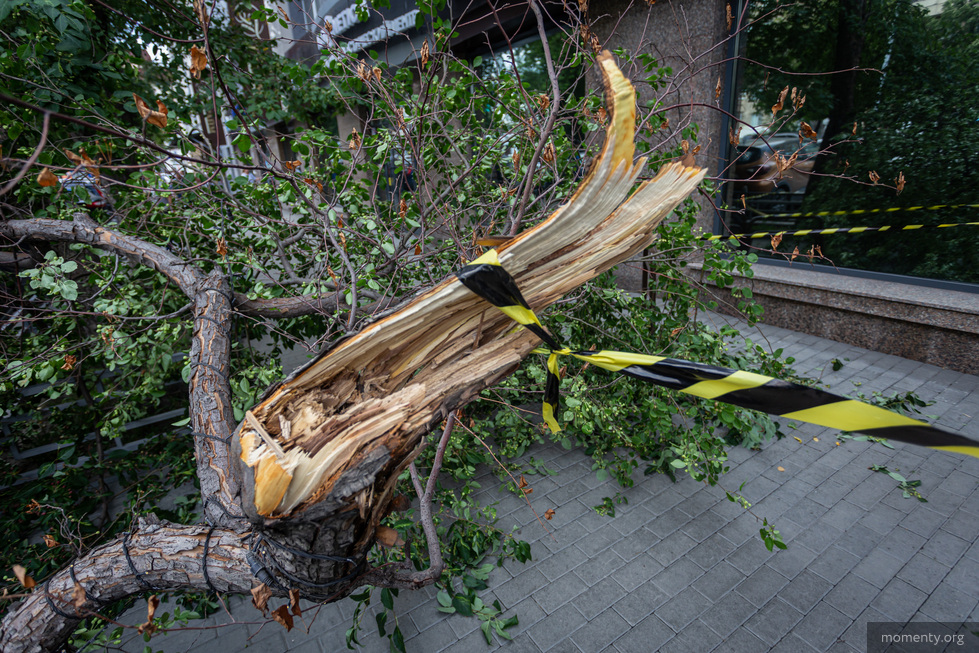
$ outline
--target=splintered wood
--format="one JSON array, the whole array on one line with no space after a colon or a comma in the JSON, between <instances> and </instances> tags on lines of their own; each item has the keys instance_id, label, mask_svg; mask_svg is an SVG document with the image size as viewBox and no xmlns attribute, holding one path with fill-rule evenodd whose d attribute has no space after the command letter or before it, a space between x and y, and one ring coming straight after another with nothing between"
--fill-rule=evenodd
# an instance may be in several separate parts
<instances>
[{"instance_id":1,"label":"splintered wood","mask_svg":"<svg viewBox=\"0 0 979 653\"><path fill-rule=\"evenodd\" d=\"M411 460L425 433L481 390L509 374L538 342L525 330L512 331L513 322L451 278L331 349L277 388L249 413L237 434L245 488L245 509L256 519L289 517L327 505L381 512L390 498L396 475ZM634 161L635 93L608 53L598 57L613 115L602 151L572 198L543 222L498 247L500 262L515 278L530 306L538 312L571 290L650 245L657 225L702 181L705 170L676 163L665 165L654 179L644 182L629 196L646 159ZM374 492L356 501L363 489L373 486Z\"/></svg>"}]
</instances>

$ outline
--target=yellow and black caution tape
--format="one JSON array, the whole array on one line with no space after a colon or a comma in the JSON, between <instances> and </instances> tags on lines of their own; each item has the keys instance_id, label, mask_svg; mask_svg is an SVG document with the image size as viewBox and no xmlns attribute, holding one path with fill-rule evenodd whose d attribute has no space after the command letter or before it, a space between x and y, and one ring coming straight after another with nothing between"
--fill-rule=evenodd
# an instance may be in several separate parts
<instances>
[{"instance_id":1,"label":"yellow and black caution tape","mask_svg":"<svg viewBox=\"0 0 979 653\"><path fill-rule=\"evenodd\" d=\"M922 225L888 226L871 227L867 226L857 227L806 229L794 231L778 231L704 236L705 240L713 241L725 239L748 239L767 238L777 236L789 236L822 235L850 233L878 232L891 231L906 231L935 228L946 228L962 226L979 226L979 222L967 222L965 223L953 223L933 225Z\"/></svg>"},{"instance_id":2,"label":"yellow and black caution tape","mask_svg":"<svg viewBox=\"0 0 979 653\"><path fill-rule=\"evenodd\" d=\"M832 216L855 215L865 215L881 213L931 211L948 209L969 208L979 208L979 204L955 204L953 205L911 206L912 207L895 207L872 209L860 209L796 213L762 214L767 218L828 217ZM749 206L748 209L761 214L761 212Z\"/></svg>"},{"instance_id":3,"label":"yellow and black caution tape","mask_svg":"<svg viewBox=\"0 0 979 653\"><path fill-rule=\"evenodd\" d=\"M979 442L879 407L843 397L818 389L758 374L672 358L616 351L575 351L559 347L555 339L541 324L520 293L514 280L501 265L495 250L491 250L455 273L457 277L470 289L540 337L548 346L547 382L542 415L553 433L561 430L555 418L559 401L557 356L568 355L605 369L688 394L803 422L840 430L860 432L877 437L979 457Z\"/></svg>"}]
</instances>

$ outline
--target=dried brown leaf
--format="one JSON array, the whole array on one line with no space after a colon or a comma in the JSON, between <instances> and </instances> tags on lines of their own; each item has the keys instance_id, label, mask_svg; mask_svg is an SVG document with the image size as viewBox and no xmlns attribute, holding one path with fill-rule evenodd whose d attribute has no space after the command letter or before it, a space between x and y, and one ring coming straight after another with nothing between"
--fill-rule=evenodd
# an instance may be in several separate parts
<instances>
[{"instance_id":1,"label":"dried brown leaf","mask_svg":"<svg viewBox=\"0 0 979 653\"><path fill-rule=\"evenodd\" d=\"M515 150L512 154L512 162L515 169L519 168L520 160L520 155L519 151Z\"/></svg>"},{"instance_id":2,"label":"dried brown leaf","mask_svg":"<svg viewBox=\"0 0 979 653\"><path fill-rule=\"evenodd\" d=\"M285 170L291 172L297 169L302 166L302 160L292 160L290 161L283 161L282 166Z\"/></svg>"},{"instance_id":3,"label":"dried brown leaf","mask_svg":"<svg viewBox=\"0 0 979 653\"><path fill-rule=\"evenodd\" d=\"M362 61L358 63L357 76L365 83L369 81L370 77L370 72L368 66Z\"/></svg>"},{"instance_id":4,"label":"dried brown leaf","mask_svg":"<svg viewBox=\"0 0 979 653\"><path fill-rule=\"evenodd\" d=\"M302 611L299 604L300 596L300 591L294 588L289 591L289 607L292 614L296 616L302 616Z\"/></svg>"},{"instance_id":5,"label":"dried brown leaf","mask_svg":"<svg viewBox=\"0 0 979 653\"><path fill-rule=\"evenodd\" d=\"M800 128L800 139L808 138L814 141L818 139L818 134L807 122L803 121Z\"/></svg>"},{"instance_id":6,"label":"dried brown leaf","mask_svg":"<svg viewBox=\"0 0 979 653\"><path fill-rule=\"evenodd\" d=\"M137 628L138 634L152 634L158 629L157 625L153 623L156 609L159 607L160 601L156 595L151 595L147 601L147 620Z\"/></svg>"},{"instance_id":7,"label":"dried brown leaf","mask_svg":"<svg viewBox=\"0 0 979 653\"><path fill-rule=\"evenodd\" d=\"M596 113L599 123L603 126L607 125L608 119L608 115L607 110L603 107L599 107Z\"/></svg>"},{"instance_id":8,"label":"dried brown leaf","mask_svg":"<svg viewBox=\"0 0 979 653\"><path fill-rule=\"evenodd\" d=\"M715 101L719 100L721 96L722 90L722 81L719 76L715 88Z\"/></svg>"},{"instance_id":9,"label":"dried brown leaf","mask_svg":"<svg viewBox=\"0 0 979 653\"><path fill-rule=\"evenodd\" d=\"M290 614L288 606L284 604L272 611L271 615L274 620L282 625L289 631L293 628L294 623L292 614Z\"/></svg>"},{"instance_id":10,"label":"dried brown leaf","mask_svg":"<svg viewBox=\"0 0 979 653\"><path fill-rule=\"evenodd\" d=\"M420 244L416 243L415 249L414 252L416 256L422 254L422 249Z\"/></svg>"},{"instance_id":11,"label":"dried brown leaf","mask_svg":"<svg viewBox=\"0 0 979 653\"><path fill-rule=\"evenodd\" d=\"M271 589L263 583L251 589L252 601L253 605L265 615L267 612L267 604L269 599L272 595Z\"/></svg>"},{"instance_id":12,"label":"dried brown leaf","mask_svg":"<svg viewBox=\"0 0 979 653\"><path fill-rule=\"evenodd\" d=\"M350 150L356 150L360 149L361 145L361 138L359 133L356 128L353 128L350 137L348 145Z\"/></svg>"},{"instance_id":13,"label":"dried brown leaf","mask_svg":"<svg viewBox=\"0 0 979 653\"><path fill-rule=\"evenodd\" d=\"M377 543L388 548L394 548L402 546L405 544L398 531L392 528L385 526L378 526L376 533L376 537Z\"/></svg>"},{"instance_id":14,"label":"dried brown leaf","mask_svg":"<svg viewBox=\"0 0 979 653\"><path fill-rule=\"evenodd\" d=\"M733 23L733 19L732 10L730 3L726 4L726 30L730 31Z\"/></svg>"},{"instance_id":15,"label":"dried brown leaf","mask_svg":"<svg viewBox=\"0 0 979 653\"><path fill-rule=\"evenodd\" d=\"M57 177L47 168L44 168L38 176L37 179L38 184L43 187L48 187L57 185L58 181Z\"/></svg>"},{"instance_id":16,"label":"dried brown leaf","mask_svg":"<svg viewBox=\"0 0 979 653\"><path fill-rule=\"evenodd\" d=\"M790 260L793 260L798 257L799 253L799 250L797 246L796 246L793 251L790 257Z\"/></svg>"},{"instance_id":17,"label":"dried brown leaf","mask_svg":"<svg viewBox=\"0 0 979 653\"><path fill-rule=\"evenodd\" d=\"M540 94L536 97L541 110L547 110L550 105L551 101L549 96L545 94Z\"/></svg>"},{"instance_id":18,"label":"dried brown leaf","mask_svg":"<svg viewBox=\"0 0 979 653\"><path fill-rule=\"evenodd\" d=\"M788 158L783 157L780 153L776 153L776 164L778 175L780 178L783 172L793 167L798 157L798 152L795 152Z\"/></svg>"},{"instance_id":19,"label":"dried brown leaf","mask_svg":"<svg viewBox=\"0 0 979 653\"><path fill-rule=\"evenodd\" d=\"M160 603L160 599L155 595L151 595L147 601L147 622L152 621L155 615L155 613Z\"/></svg>"},{"instance_id":20,"label":"dried brown leaf","mask_svg":"<svg viewBox=\"0 0 979 653\"><path fill-rule=\"evenodd\" d=\"M216 245L216 252L221 258L225 258L228 253L227 245L224 238L218 238Z\"/></svg>"},{"instance_id":21,"label":"dried brown leaf","mask_svg":"<svg viewBox=\"0 0 979 653\"><path fill-rule=\"evenodd\" d=\"M408 204L404 198L401 198L399 202L399 217L403 218L406 217L407 212L408 208Z\"/></svg>"},{"instance_id":22,"label":"dried brown leaf","mask_svg":"<svg viewBox=\"0 0 979 653\"><path fill-rule=\"evenodd\" d=\"M729 139L729 143L733 146L737 146L740 142L740 135L742 128L741 126L738 126L736 130L732 127L730 130Z\"/></svg>"},{"instance_id":23,"label":"dried brown leaf","mask_svg":"<svg viewBox=\"0 0 979 653\"><path fill-rule=\"evenodd\" d=\"M681 149L683 154L687 154L689 152L690 148L690 142L685 139L680 141Z\"/></svg>"},{"instance_id":24,"label":"dried brown leaf","mask_svg":"<svg viewBox=\"0 0 979 653\"><path fill-rule=\"evenodd\" d=\"M586 13L588 9L588 6L589 0L578 0L579 8L582 14Z\"/></svg>"},{"instance_id":25,"label":"dried brown leaf","mask_svg":"<svg viewBox=\"0 0 979 653\"><path fill-rule=\"evenodd\" d=\"M552 519L555 514L555 510L552 508L550 508L545 511L544 515L545 519L550 520Z\"/></svg>"},{"instance_id":26,"label":"dried brown leaf","mask_svg":"<svg viewBox=\"0 0 979 653\"><path fill-rule=\"evenodd\" d=\"M194 11L202 27L206 30L209 22L209 16L207 10L206 0L193 0Z\"/></svg>"},{"instance_id":27,"label":"dried brown leaf","mask_svg":"<svg viewBox=\"0 0 979 653\"><path fill-rule=\"evenodd\" d=\"M771 237L771 245L773 250L777 250L782 241L782 233L777 233Z\"/></svg>"},{"instance_id":28,"label":"dried brown leaf","mask_svg":"<svg viewBox=\"0 0 979 653\"><path fill-rule=\"evenodd\" d=\"M857 121L854 121L851 133L852 136L855 136L857 132L857 127L858 125Z\"/></svg>"},{"instance_id":29,"label":"dried brown leaf","mask_svg":"<svg viewBox=\"0 0 979 653\"><path fill-rule=\"evenodd\" d=\"M547 163L550 164L554 162L556 157L555 147L552 142L548 142L541 154L541 158Z\"/></svg>"},{"instance_id":30,"label":"dried brown leaf","mask_svg":"<svg viewBox=\"0 0 979 653\"><path fill-rule=\"evenodd\" d=\"M72 592L72 602L77 611L83 608L87 598L86 592L79 582L75 582Z\"/></svg>"},{"instance_id":31,"label":"dried brown leaf","mask_svg":"<svg viewBox=\"0 0 979 653\"><path fill-rule=\"evenodd\" d=\"M376 82L380 83L382 79L382 71L380 67L372 67L371 73L373 77Z\"/></svg>"},{"instance_id":32,"label":"dried brown leaf","mask_svg":"<svg viewBox=\"0 0 979 653\"><path fill-rule=\"evenodd\" d=\"M139 114L143 120L151 124L164 128L167 126L167 120L168 110L162 101L157 101L158 111L151 110L145 101L133 92L133 97Z\"/></svg>"},{"instance_id":33,"label":"dried brown leaf","mask_svg":"<svg viewBox=\"0 0 979 653\"><path fill-rule=\"evenodd\" d=\"M870 171L869 173L869 177L872 183L875 185L879 182L880 178L879 174L874 171Z\"/></svg>"},{"instance_id":34,"label":"dried brown leaf","mask_svg":"<svg viewBox=\"0 0 979 653\"><path fill-rule=\"evenodd\" d=\"M591 35L590 42L591 48L594 53L597 54L601 51L601 44L596 34L592 33ZM656 0L651 0L650 5L654 4Z\"/></svg>"},{"instance_id":35,"label":"dried brown leaf","mask_svg":"<svg viewBox=\"0 0 979 653\"><path fill-rule=\"evenodd\" d=\"M65 355L64 363L61 367L62 370L71 371L77 362L77 357L73 355Z\"/></svg>"},{"instance_id":36,"label":"dried brown leaf","mask_svg":"<svg viewBox=\"0 0 979 653\"><path fill-rule=\"evenodd\" d=\"M206 69L208 60L204 52L195 45L193 45L190 52L191 61L190 66L190 72L193 77L199 79L202 71Z\"/></svg>"},{"instance_id":37,"label":"dried brown leaf","mask_svg":"<svg viewBox=\"0 0 979 653\"><path fill-rule=\"evenodd\" d=\"M903 190L906 182L904 175L902 170L898 176L895 180L895 184L897 191L898 196Z\"/></svg>"},{"instance_id":38,"label":"dried brown leaf","mask_svg":"<svg viewBox=\"0 0 979 653\"><path fill-rule=\"evenodd\" d=\"M53 536L49 534L45 534L43 537L43 541L48 548L55 548L58 544L57 540Z\"/></svg>"},{"instance_id":39,"label":"dried brown leaf","mask_svg":"<svg viewBox=\"0 0 979 653\"><path fill-rule=\"evenodd\" d=\"M391 503L391 510L397 512L403 512L409 509L411 505L410 499L405 494L395 494Z\"/></svg>"},{"instance_id":40,"label":"dried brown leaf","mask_svg":"<svg viewBox=\"0 0 979 653\"><path fill-rule=\"evenodd\" d=\"M773 117L779 113L783 109L785 97L787 96L789 89L787 85L780 93L777 101L772 107Z\"/></svg>"},{"instance_id":41,"label":"dried brown leaf","mask_svg":"<svg viewBox=\"0 0 979 653\"><path fill-rule=\"evenodd\" d=\"M31 589L37 585L33 578L29 575L24 567L16 563L12 568L16 578L24 588Z\"/></svg>"},{"instance_id":42,"label":"dried brown leaf","mask_svg":"<svg viewBox=\"0 0 979 653\"><path fill-rule=\"evenodd\" d=\"M430 57L430 50L429 45L427 39L423 43L420 54L420 58L423 69L426 67L429 61Z\"/></svg>"}]
</instances>

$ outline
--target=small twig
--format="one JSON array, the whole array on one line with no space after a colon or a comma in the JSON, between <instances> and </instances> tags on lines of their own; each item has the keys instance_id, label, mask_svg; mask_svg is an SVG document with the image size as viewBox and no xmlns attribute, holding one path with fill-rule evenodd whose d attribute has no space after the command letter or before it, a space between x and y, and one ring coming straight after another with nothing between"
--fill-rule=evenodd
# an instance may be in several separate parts
<instances>
[{"instance_id":1,"label":"small twig","mask_svg":"<svg viewBox=\"0 0 979 653\"><path fill-rule=\"evenodd\" d=\"M529 5L536 17L548 74L551 83L552 95L551 105L547 120L542 130L540 139L528 166L527 176L520 204L517 212L513 219L509 233L510 237L517 235L521 227L531 192L537 163L548 141L555 123L560 106L560 91L557 75L555 71L540 9L535 0L529 0Z\"/></svg>"},{"instance_id":2,"label":"small twig","mask_svg":"<svg viewBox=\"0 0 979 653\"><path fill-rule=\"evenodd\" d=\"M43 117L42 131L39 143L35 150L22 168L14 178L0 191L0 195L4 195L14 188L26 174L36 161L46 144L49 129L50 117L50 113L45 111Z\"/></svg>"}]
</instances>

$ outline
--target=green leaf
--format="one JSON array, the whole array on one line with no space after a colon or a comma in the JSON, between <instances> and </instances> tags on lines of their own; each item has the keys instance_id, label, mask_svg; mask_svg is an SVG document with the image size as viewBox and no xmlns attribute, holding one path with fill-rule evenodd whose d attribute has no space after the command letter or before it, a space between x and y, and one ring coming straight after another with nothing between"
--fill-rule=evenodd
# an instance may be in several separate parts
<instances>
[{"instance_id":1,"label":"green leaf","mask_svg":"<svg viewBox=\"0 0 979 653\"><path fill-rule=\"evenodd\" d=\"M388 588L383 588L381 594L381 599L383 606L389 610L393 610L394 605L393 602L393 598L391 592Z\"/></svg>"},{"instance_id":2,"label":"green leaf","mask_svg":"<svg viewBox=\"0 0 979 653\"><path fill-rule=\"evenodd\" d=\"M452 604L452 599L450 595L445 590L440 590L437 594L437 600L440 605L444 607L450 607Z\"/></svg>"},{"instance_id":3,"label":"green leaf","mask_svg":"<svg viewBox=\"0 0 979 653\"><path fill-rule=\"evenodd\" d=\"M452 600L452 605L455 609L457 613L468 617L474 615L470 604L462 598L456 595Z\"/></svg>"},{"instance_id":4,"label":"green leaf","mask_svg":"<svg viewBox=\"0 0 979 653\"><path fill-rule=\"evenodd\" d=\"M404 638L399 626L396 626L390 638L391 650L397 653L406 653Z\"/></svg>"},{"instance_id":5,"label":"green leaf","mask_svg":"<svg viewBox=\"0 0 979 653\"><path fill-rule=\"evenodd\" d=\"M243 153L249 153L251 146L251 137L246 133L241 133L233 140L233 144Z\"/></svg>"},{"instance_id":6,"label":"green leaf","mask_svg":"<svg viewBox=\"0 0 979 653\"><path fill-rule=\"evenodd\" d=\"M78 296L78 287L76 282L71 280L65 280L61 282L61 294L63 298L69 301L75 301Z\"/></svg>"},{"instance_id":7,"label":"green leaf","mask_svg":"<svg viewBox=\"0 0 979 653\"><path fill-rule=\"evenodd\" d=\"M490 622L487 621L482 623L481 628L482 631L487 644L490 645L492 644L492 637L491 626Z\"/></svg>"}]
</instances>

